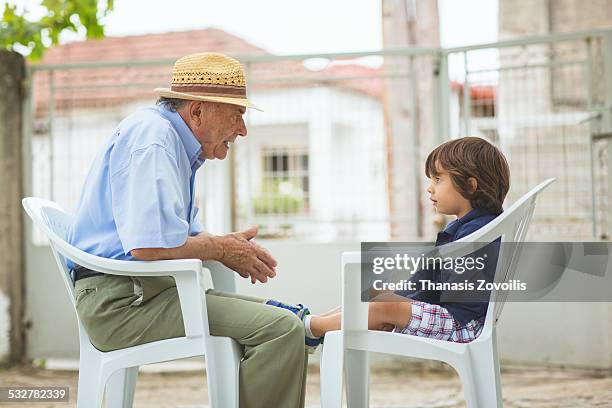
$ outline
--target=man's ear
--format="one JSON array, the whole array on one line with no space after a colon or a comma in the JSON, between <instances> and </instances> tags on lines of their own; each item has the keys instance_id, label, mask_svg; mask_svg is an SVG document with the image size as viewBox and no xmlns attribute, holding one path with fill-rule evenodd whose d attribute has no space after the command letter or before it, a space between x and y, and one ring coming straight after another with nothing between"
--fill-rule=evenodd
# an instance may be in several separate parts
<instances>
[{"instance_id":1,"label":"man's ear","mask_svg":"<svg viewBox=\"0 0 612 408\"><path fill-rule=\"evenodd\" d=\"M476 178L472 177L470 177L469 176L468 181L470 185L471 193L473 193L477 190L478 184Z\"/></svg>"},{"instance_id":2,"label":"man's ear","mask_svg":"<svg viewBox=\"0 0 612 408\"><path fill-rule=\"evenodd\" d=\"M190 101L188 106L188 110L189 118L191 122L198 126L200 126L202 121L201 117L202 111L202 102L198 101Z\"/></svg>"}]
</instances>

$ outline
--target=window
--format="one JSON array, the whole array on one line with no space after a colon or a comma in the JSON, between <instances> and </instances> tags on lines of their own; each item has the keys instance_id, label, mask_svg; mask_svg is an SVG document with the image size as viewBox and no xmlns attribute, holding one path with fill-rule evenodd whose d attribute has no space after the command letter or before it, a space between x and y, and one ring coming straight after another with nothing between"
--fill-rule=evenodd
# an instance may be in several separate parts
<instances>
[{"instance_id":1,"label":"window","mask_svg":"<svg viewBox=\"0 0 612 408\"><path fill-rule=\"evenodd\" d=\"M308 213L309 201L308 153L306 147L267 147L262 149L261 164L262 172L260 194L254 198L254 213L260 215L296 215Z\"/></svg>"}]
</instances>

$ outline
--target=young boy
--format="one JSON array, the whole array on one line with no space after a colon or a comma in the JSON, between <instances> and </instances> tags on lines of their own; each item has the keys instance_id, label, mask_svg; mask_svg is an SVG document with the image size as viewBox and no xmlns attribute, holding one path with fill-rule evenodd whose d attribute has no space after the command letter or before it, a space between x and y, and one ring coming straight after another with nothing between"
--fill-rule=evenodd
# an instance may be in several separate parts
<instances>
[{"instance_id":1,"label":"young boy","mask_svg":"<svg viewBox=\"0 0 612 408\"><path fill-rule=\"evenodd\" d=\"M497 148L483 139L475 137L465 137L444 143L430 153L425 163L425 173L431 181L427 191L437 213L457 216L437 237L436 246L455 241L468 235L487 224L503 211L502 205L509 188L509 169L506 159ZM417 290L408 292L383 293L370 303L368 323L369 329L401 332L407 334L458 342L470 342L477 337L482 329L488 306L488 302L445 302L444 296L438 291ZM292 310L304 321L307 345L313 347L319 345L326 332L341 329L341 311L336 309L321 315L310 315L308 309L301 305L291 306L272 300L267 304ZM436 274L429 270L419 270L410 280L433 279L444 280L444 274Z\"/></svg>"}]
</instances>

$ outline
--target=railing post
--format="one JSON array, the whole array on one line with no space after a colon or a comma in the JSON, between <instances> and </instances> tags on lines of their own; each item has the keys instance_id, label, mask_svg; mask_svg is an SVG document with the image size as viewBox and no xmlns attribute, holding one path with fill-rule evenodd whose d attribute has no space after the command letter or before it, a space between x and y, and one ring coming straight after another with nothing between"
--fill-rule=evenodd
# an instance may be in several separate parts
<instances>
[{"instance_id":1,"label":"railing post","mask_svg":"<svg viewBox=\"0 0 612 408\"><path fill-rule=\"evenodd\" d=\"M602 128L604 133L612 133L612 29L603 36L604 71L604 81L605 86L604 90L605 110L604 108ZM611 151L609 148L609 154L612 154Z\"/></svg>"},{"instance_id":2,"label":"railing post","mask_svg":"<svg viewBox=\"0 0 612 408\"><path fill-rule=\"evenodd\" d=\"M591 195L591 204L592 232L593 238L597 238L597 210L595 164L594 148L593 144L594 142L592 137L590 137L589 144L590 167ZM593 71L592 42L590 37L585 40L586 55L585 68L585 84L587 91L587 110L590 112L593 108ZM592 136L592 120L590 123L591 130L590 132Z\"/></svg>"},{"instance_id":3,"label":"railing post","mask_svg":"<svg viewBox=\"0 0 612 408\"><path fill-rule=\"evenodd\" d=\"M470 75L468 65L469 61L468 56L468 52L467 49L464 53L464 73L463 102L463 123L464 127L462 136L470 136L471 130L470 131L471 108L471 86L469 76Z\"/></svg>"},{"instance_id":4,"label":"railing post","mask_svg":"<svg viewBox=\"0 0 612 408\"><path fill-rule=\"evenodd\" d=\"M50 70L48 74L49 76L49 90L48 109L47 116L48 142L49 150L48 154L49 166L49 198L52 202L54 199L54 154L53 150L54 146L53 124L55 112L55 70Z\"/></svg>"},{"instance_id":5,"label":"railing post","mask_svg":"<svg viewBox=\"0 0 612 408\"><path fill-rule=\"evenodd\" d=\"M602 115L601 128L602 133L612 136L612 29L603 36L604 76L604 100L605 104ZM607 193L608 191L607 204L608 209L607 218L607 238L612 237L612 138L608 137L607 158L608 167L607 182Z\"/></svg>"},{"instance_id":6,"label":"railing post","mask_svg":"<svg viewBox=\"0 0 612 408\"><path fill-rule=\"evenodd\" d=\"M246 180L246 195L247 217L245 227L247 228L253 225L254 221L253 194L253 182L251 172L251 156L254 150L250 141L252 139L248 139L245 144L246 154L243 156L245 161L247 175ZM232 178L231 182L233 190L232 193L232 228L235 232L239 227L239 208L235 207L238 200L236 189L237 178L235 172L236 163L232 163ZM248 80L251 80L252 63L246 61L245 66L245 73ZM252 125L251 114L247 114L247 119L246 123L247 129Z\"/></svg>"},{"instance_id":7,"label":"railing post","mask_svg":"<svg viewBox=\"0 0 612 408\"><path fill-rule=\"evenodd\" d=\"M435 121L437 128L437 143L438 145L450 139L452 135L450 133L450 110L449 106L450 102L451 84L448 68L448 55L445 51L441 51L438 55L438 67L436 71L437 77L435 82L439 92L436 93L436 101L437 109L434 110L438 116Z\"/></svg>"}]
</instances>

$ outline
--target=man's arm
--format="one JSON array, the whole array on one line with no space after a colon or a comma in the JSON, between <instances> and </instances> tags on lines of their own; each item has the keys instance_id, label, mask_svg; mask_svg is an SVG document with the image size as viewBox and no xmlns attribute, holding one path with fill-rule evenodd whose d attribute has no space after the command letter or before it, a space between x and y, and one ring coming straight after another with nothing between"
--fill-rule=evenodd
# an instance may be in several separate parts
<instances>
[{"instance_id":1,"label":"man's arm","mask_svg":"<svg viewBox=\"0 0 612 408\"><path fill-rule=\"evenodd\" d=\"M138 248L131 251L133 256L141 260L150 261L166 259L190 259L213 260L219 260L223 253L221 246L220 237L207 234L201 234L188 237L184 245L173 248Z\"/></svg>"},{"instance_id":2,"label":"man's arm","mask_svg":"<svg viewBox=\"0 0 612 408\"><path fill-rule=\"evenodd\" d=\"M215 236L207 233L203 233L187 238L186 242L181 246L173 248L139 248L131 250L131 254L138 259L148 261L168 259L190 259L213 260L219 261L245 278L250 277L266 283L268 278L276 275L275 269L277 262L268 251L251 240L257 233L257 228L253 227L245 231L221 236Z\"/></svg>"}]
</instances>

